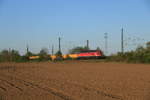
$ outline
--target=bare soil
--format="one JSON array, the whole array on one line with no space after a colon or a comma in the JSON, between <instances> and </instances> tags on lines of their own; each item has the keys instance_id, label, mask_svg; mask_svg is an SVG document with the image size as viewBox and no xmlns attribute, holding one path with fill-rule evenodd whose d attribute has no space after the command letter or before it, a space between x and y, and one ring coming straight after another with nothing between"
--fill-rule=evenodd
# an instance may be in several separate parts
<instances>
[{"instance_id":1,"label":"bare soil","mask_svg":"<svg viewBox=\"0 0 150 100\"><path fill-rule=\"evenodd\" d=\"M34 63L0 63L0 100L150 100L150 65L138 64L111 63L95 62L72 61L70 62L64 62L54 63L50 62Z\"/></svg>"}]
</instances>

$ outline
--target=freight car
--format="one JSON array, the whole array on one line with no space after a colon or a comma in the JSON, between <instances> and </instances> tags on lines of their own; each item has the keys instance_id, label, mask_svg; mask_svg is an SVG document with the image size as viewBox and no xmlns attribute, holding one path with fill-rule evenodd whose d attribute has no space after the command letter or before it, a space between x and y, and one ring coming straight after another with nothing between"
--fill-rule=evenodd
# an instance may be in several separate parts
<instances>
[{"instance_id":1,"label":"freight car","mask_svg":"<svg viewBox=\"0 0 150 100\"><path fill-rule=\"evenodd\" d=\"M62 58L65 60L69 58L72 59L97 59L104 58L104 56L101 50L84 50L86 51L77 52L79 53L70 54L62 55ZM41 57L37 56L32 56L28 58L31 60L38 59ZM51 60L57 60L57 56L55 55L50 55L49 58L50 56Z\"/></svg>"}]
</instances>

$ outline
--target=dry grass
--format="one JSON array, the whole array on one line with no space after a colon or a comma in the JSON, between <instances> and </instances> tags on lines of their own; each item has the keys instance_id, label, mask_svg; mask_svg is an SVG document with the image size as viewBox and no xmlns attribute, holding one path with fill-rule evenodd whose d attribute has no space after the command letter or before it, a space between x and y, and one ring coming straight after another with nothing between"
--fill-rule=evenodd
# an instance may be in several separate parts
<instances>
[{"instance_id":1,"label":"dry grass","mask_svg":"<svg viewBox=\"0 0 150 100\"><path fill-rule=\"evenodd\" d=\"M51 62L39 63L17 63L19 64L11 63L6 63L0 64L0 93L5 96L7 100L62 100L150 100L149 96L150 90L149 92L150 86L150 65L138 64L105 63L91 62L83 62L77 61L75 62L52 63Z\"/></svg>"}]
</instances>

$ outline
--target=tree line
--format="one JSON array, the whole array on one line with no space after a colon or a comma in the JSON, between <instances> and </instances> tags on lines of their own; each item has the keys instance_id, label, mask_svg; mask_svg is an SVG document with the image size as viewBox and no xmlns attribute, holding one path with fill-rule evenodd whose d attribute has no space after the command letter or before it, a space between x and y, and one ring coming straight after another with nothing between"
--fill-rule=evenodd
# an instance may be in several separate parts
<instances>
[{"instance_id":1,"label":"tree line","mask_svg":"<svg viewBox=\"0 0 150 100\"><path fill-rule=\"evenodd\" d=\"M29 61L29 57L32 56L40 56L40 59L37 60L40 61L49 60L50 58L48 53L48 49L46 48L42 48L39 53L35 54L29 51L25 54L23 55L20 54L19 51L12 49L13 50L8 49L10 50L2 50L0 53L0 62L28 62Z\"/></svg>"},{"instance_id":2,"label":"tree line","mask_svg":"<svg viewBox=\"0 0 150 100\"><path fill-rule=\"evenodd\" d=\"M130 51L123 53L120 52L116 54L112 55L107 58L108 61L113 61L122 62L137 63L150 63L150 42L147 42L146 45L146 47L142 46L137 47L136 50L132 51Z\"/></svg>"}]
</instances>

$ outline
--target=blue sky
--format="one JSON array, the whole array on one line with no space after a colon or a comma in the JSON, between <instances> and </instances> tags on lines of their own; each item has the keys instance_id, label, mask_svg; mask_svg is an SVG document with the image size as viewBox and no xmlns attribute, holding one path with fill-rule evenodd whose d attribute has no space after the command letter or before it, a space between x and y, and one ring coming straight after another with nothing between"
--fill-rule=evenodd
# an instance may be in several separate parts
<instances>
[{"instance_id":1,"label":"blue sky","mask_svg":"<svg viewBox=\"0 0 150 100\"><path fill-rule=\"evenodd\" d=\"M138 45L143 45L146 41L150 41L150 9L149 0L0 0L0 50L12 48L19 50L22 54L25 53L25 49L27 44L29 45L31 51L36 53L40 51L41 48L45 47L49 49L53 43L55 46L55 51L59 50L58 49L58 44L57 39L60 35L62 38L62 48L64 53L66 53L68 48L71 48L75 46L81 46L86 44L86 39L90 40L90 48L95 49L98 45L104 51L104 33L107 32L108 34L108 46L109 54L114 53L120 50L120 31L123 26L125 30L125 39L127 43L125 50L129 50L133 49Z\"/></svg>"}]
</instances>

